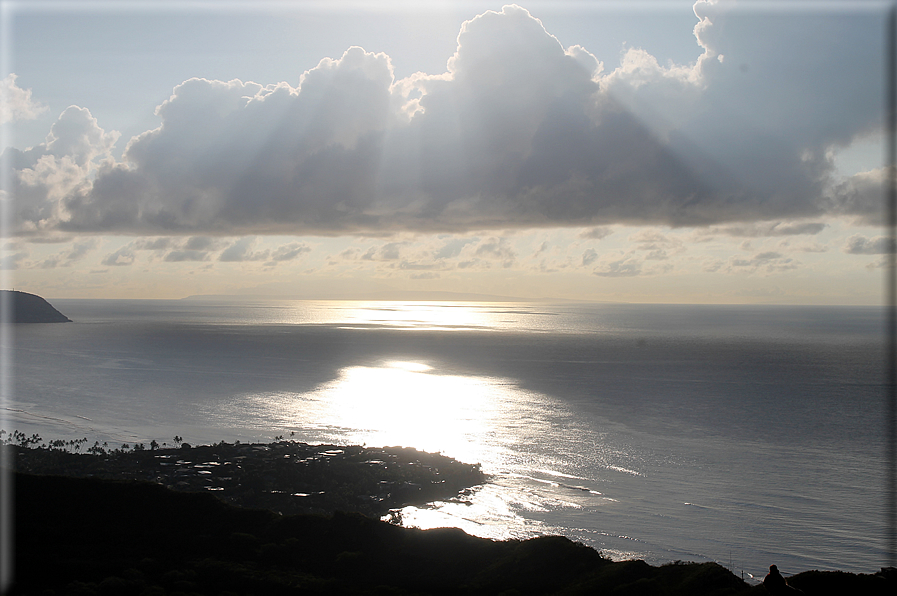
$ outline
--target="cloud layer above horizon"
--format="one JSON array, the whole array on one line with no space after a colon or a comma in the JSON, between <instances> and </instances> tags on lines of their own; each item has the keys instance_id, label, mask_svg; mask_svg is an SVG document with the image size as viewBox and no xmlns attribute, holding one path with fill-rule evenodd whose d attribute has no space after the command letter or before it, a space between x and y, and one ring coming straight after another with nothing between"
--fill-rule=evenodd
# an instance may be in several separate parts
<instances>
[{"instance_id":1,"label":"cloud layer above horizon","mask_svg":"<svg viewBox=\"0 0 897 596\"><path fill-rule=\"evenodd\" d=\"M465 21L444 74L419 73L396 81L391 57L352 46L338 59L326 58L302 75L298 86L194 78L181 83L155 111L162 124L129 140L120 160L112 155L120 133L104 130L86 107L70 106L59 117L44 143L24 150L8 148L4 157L14 185L13 232L23 236L46 236L61 232L142 235L384 235L396 232L463 232L476 230L649 224L673 227L740 226L774 235L801 234L824 225L805 220L847 215L867 224L880 223L882 168L836 179L833 155L882 126L881 47L868 41L877 19L766 15L728 12L724 3L701 0L695 4L695 62L663 65L641 48L627 48L613 70L582 46L565 47L526 10L514 5ZM4 81L4 92L24 106L8 118L25 117L39 107L11 76ZM253 258L249 244L229 248L228 260Z\"/></svg>"}]
</instances>

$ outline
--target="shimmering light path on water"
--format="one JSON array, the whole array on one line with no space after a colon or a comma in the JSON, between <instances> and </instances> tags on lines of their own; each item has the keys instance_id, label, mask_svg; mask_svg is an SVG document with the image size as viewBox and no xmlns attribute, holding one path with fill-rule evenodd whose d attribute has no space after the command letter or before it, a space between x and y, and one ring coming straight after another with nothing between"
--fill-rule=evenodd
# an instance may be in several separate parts
<instances>
[{"instance_id":1,"label":"shimmering light path on water","mask_svg":"<svg viewBox=\"0 0 897 596\"><path fill-rule=\"evenodd\" d=\"M16 402L5 414L10 427L55 438L88 438L120 443L167 441L177 433L190 442L265 441L294 432L301 441L408 445L482 463L493 480L464 502L403 511L406 524L453 525L490 538L560 532L618 557L641 557L650 561L715 560L758 575L773 561L786 572L812 568L875 572L883 559L880 311L870 308L317 302L59 301L55 304L76 323L16 328Z\"/></svg>"}]
</instances>

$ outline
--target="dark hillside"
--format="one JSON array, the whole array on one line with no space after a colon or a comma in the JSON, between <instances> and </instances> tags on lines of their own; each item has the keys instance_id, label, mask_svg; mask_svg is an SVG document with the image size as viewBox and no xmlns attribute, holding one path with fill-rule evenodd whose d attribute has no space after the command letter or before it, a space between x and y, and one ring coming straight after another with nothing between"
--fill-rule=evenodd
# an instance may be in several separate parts
<instances>
[{"instance_id":1,"label":"dark hillside","mask_svg":"<svg viewBox=\"0 0 897 596\"><path fill-rule=\"evenodd\" d=\"M653 567L642 561L611 562L592 549L557 536L523 540L494 541L473 537L457 529L418 530L402 528L358 514L286 515L229 505L207 493L180 493L152 483L20 474L14 474L16 513L16 580L10 594L70 595L117 594L141 595L192 594L231 596L255 594L562 594L699 595L766 594L764 586L750 587L716 563L678 563ZM895 579L877 575L806 572L790 579L808 595L862 594L872 596L896 594Z\"/></svg>"},{"instance_id":2,"label":"dark hillside","mask_svg":"<svg viewBox=\"0 0 897 596\"><path fill-rule=\"evenodd\" d=\"M176 492L152 483L16 474L16 579L12 594L302 594L544 594L548 593L737 594L748 587L716 564L655 568L645 565L611 563L594 550L557 536L500 542L472 537L457 529L419 530L402 528L358 514L288 515L227 505L209 494Z\"/></svg>"},{"instance_id":3,"label":"dark hillside","mask_svg":"<svg viewBox=\"0 0 897 596\"><path fill-rule=\"evenodd\" d=\"M12 315L12 321L16 323L54 323L71 321L41 297L36 295L18 291L2 290L3 294L2 299L11 299Z\"/></svg>"}]
</instances>

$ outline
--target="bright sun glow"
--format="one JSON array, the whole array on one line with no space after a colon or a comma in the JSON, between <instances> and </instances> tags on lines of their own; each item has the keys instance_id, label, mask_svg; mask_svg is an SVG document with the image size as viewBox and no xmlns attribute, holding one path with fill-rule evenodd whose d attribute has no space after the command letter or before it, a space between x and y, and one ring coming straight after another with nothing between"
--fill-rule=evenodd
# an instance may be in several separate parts
<instances>
[{"instance_id":1,"label":"bright sun glow","mask_svg":"<svg viewBox=\"0 0 897 596\"><path fill-rule=\"evenodd\" d=\"M499 411L501 386L487 378L463 376L441 375L426 363L406 361L391 361L380 367L353 366L343 369L339 377L309 396L310 400L296 405L306 411L302 418L315 420L319 428L323 427L342 434L345 440L359 444L408 446L423 450L442 452L463 461L481 461L494 458L497 454L483 452L487 436L494 433ZM309 417L307 410L309 406L317 411Z\"/></svg>"},{"instance_id":2,"label":"bright sun glow","mask_svg":"<svg viewBox=\"0 0 897 596\"><path fill-rule=\"evenodd\" d=\"M431 329L457 329L486 328L495 325L494 317L491 313L492 305L467 303L429 302L362 302L358 303L346 302L345 322L349 325L373 325L400 328Z\"/></svg>"}]
</instances>

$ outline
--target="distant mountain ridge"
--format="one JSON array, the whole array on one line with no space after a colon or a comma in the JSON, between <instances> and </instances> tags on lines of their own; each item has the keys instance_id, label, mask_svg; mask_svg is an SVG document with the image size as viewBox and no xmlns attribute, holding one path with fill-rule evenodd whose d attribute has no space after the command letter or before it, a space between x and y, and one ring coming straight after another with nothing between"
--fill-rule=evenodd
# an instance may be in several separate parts
<instances>
[{"instance_id":1,"label":"distant mountain ridge","mask_svg":"<svg viewBox=\"0 0 897 596\"><path fill-rule=\"evenodd\" d=\"M72 321L52 306L42 297L29 293L11 290L0 290L3 294L1 298L11 300L12 316L12 323L47 323L70 322Z\"/></svg>"}]
</instances>

